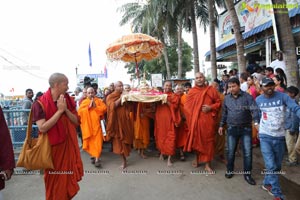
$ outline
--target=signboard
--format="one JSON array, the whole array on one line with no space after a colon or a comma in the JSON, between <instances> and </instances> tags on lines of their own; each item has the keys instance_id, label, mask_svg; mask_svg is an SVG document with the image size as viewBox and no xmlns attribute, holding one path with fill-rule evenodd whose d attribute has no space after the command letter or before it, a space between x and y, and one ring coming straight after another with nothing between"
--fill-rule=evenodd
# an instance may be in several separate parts
<instances>
[{"instance_id":1,"label":"signboard","mask_svg":"<svg viewBox=\"0 0 300 200\"><path fill-rule=\"evenodd\" d=\"M162 87L162 74L151 74L151 77L152 87Z\"/></svg>"},{"instance_id":2,"label":"signboard","mask_svg":"<svg viewBox=\"0 0 300 200\"><path fill-rule=\"evenodd\" d=\"M296 48L296 55L300 55L300 46L299 46L297 47Z\"/></svg>"},{"instance_id":3,"label":"signboard","mask_svg":"<svg viewBox=\"0 0 300 200\"><path fill-rule=\"evenodd\" d=\"M274 13L273 8L288 8L289 10L295 8L299 8L300 0L286 0L286 5L276 4L271 4L269 0L243 0L235 5L235 8L241 27L245 26L245 32L250 31L256 27L261 25L271 20ZM228 12L226 12L219 16L219 38L220 44L224 43L234 38L234 34L231 33L232 26L230 16Z\"/></svg>"}]
</instances>

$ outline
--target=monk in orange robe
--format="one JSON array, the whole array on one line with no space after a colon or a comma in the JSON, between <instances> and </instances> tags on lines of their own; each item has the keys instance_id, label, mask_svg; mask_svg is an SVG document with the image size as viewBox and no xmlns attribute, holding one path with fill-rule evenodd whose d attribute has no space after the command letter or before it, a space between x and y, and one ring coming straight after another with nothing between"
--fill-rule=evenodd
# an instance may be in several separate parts
<instances>
[{"instance_id":1,"label":"monk in orange robe","mask_svg":"<svg viewBox=\"0 0 300 200\"><path fill-rule=\"evenodd\" d=\"M152 107L151 103L146 103L138 102L137 105L137 110L134 119L134 142L133 144L135 149L137 149L140 156L144 159L148 157L144 154L145 149L147 149L150 141L150 118L153 118L154 110L152 112Z\"/></svg>"},{"instance_id":2,"label":"monk in orange robe","mask_svg":"<svg viewBox=\"0 0 300 200\"><path fill-rule=\"evenodd\" d=\"M217 114L219 109L221 105L221 101L218 93L213 87L205 85L205 78L204 74L199 72L195 74L195 86L189 90L184 108L189 130L187 141L183 151L195 151L196 157L193 163L193 167L197 167L200 162L205 162L205 170L210 173L214 172L213 171L210 164L214 157L214 142L216 123Z\"/></svg>"},{"instance_id":3,"label":"monk in orange robe","mask_svg":"<svg viewBox=\"0 0 300 200\"><path fill-rule=\"evenodd\" d=\"M184 93L184 89L183 85L177 85L175 89L175 94L177 94L180 98L180 109L181 121L179 125L179 127L177 127L176 140L176 148L179 149L180 156L180 160L183 161L185 161L185 157L184 155L183 148L186 143L188 131L188 127L186 121L186 119L184 113L184 104L186 100L186 94Z\"/></svg>"},{"instance_id":4,"label":"monk in orange robe","mask_svg":"<svg viewBox=\"0 0 300 200\"><path fill-rule=\"evenodd\" d=\"M116 154L121 155L123 161L120 169L125 169L127 166L127 161L126 157L128 157L130 153L134 135L133 128L133 122L130 118L130 113L132 110L132 106L130 102L125 102L122 106L121 101L121 97L123 90L123 83L119 81L114 84L115 91L108 96L106 100L107 108L107 126L106 128L108 136L112 139L113 148L113 152Z\"/></svg>"},{"instance_id":5,"label":"monk in orange robe","mask_svg":"<svg viewBox=\"0 0 300 200\"><path fill-rule=\"evenodd\" d=\"M167 80L164 84L164 93L168 95L167 99L167 103L163 104L158 104L156 108L155 121L155 137L157 149L160 151L160 160L163 160L163 156L166 155L168 156L167 166L172 166L171 156L175 154L176 146L176 131L175 127L179 126L181 120L179 104L180 102L180 97L172 92L172 83Z\"/></svg>"},{"instance_id":6,"label":"monk in orange robe","mask_svg":"<svg viewBox=\"0 0 300 200\"><path fill-rule=\"evenodd\" d=\"M225 164L227 164L227 162L225 158L225 143L226 139L225 137L225 133L224 133L221 136L218 132L218 126L216 126L215 135L215 156L216 156L218 160ZM214 80L211 84L211 86L215 88L217 90L220 97L221 103L222 104L224 100L224 94L218 91L219 85L220 84L215 81ZM222 109L221 106L217 116L217 122L215 123L219 124L221 120L222 114ZM227 130L225 129L223 129L224 132Z\"/></svg>"},{"instance_id":7,"label":"monk in orange robe","mask_svg":"<svg viewBox=\"0 0 300 200\"><path fill-rule=\"evenodd\" d=\"M50 88L40 97L38 101L34 102L32 107L33 117L33 122L36 122L40 133L47 133L51 146L54 169L49 169L45 170L44 177L46 192L46 200L70 200L76 195L79 190L78 180L79 182L83 175L83 166L80 154L77 137L76 128L78 125L78 118L76 110L76 104L67 93L68 87L68 78L63 74L59 73L55 73L50 76L49 80Z\"/></svg>"},{"instance_id":8,"label":"monk in orange robe","mask_svg":"<svg viewBox=\"0 0 300 200\"><path fill-rule=\"evenodd\" d=\"M103 119L107 109L106 106L101 99L95 96L94 88L91 87L87 89L87 98L81 103L78 112L79 117L80 115L81 126L83 141L83 145L82 149L88 152L91 157L95 158L95 167L101 167L100 156L102 151L103 139L103 135L100 120Z\"/></svg>"}]
</instances>

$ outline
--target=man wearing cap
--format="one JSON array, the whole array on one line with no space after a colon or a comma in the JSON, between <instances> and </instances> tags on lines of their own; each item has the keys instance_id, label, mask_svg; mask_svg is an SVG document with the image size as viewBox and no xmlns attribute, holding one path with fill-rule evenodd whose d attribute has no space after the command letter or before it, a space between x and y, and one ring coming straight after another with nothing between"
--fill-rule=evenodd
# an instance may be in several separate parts
<instances>
[{"instance_id":1,"label":"man wearing cap","mask_svg":"<svg viewBox=\"0 0 300 200\"><path fill-rule=\"evenodd\" d=\"M275 91L275 84L273 80L266 77L262 79L262 88L263 94L257 97L256 101L261 113L261 116L259 128L259 135L261 150L264 160L266 171L262 172L265 176L263 182L262 188L277 199L284 199L279 183L279 175L281 171L281 165L285 152L285 117L286 109L289 109L299 117L300 117L300 106L296 104L296 102L287 95L287 94Z\"/></svg>"}]
</instances>

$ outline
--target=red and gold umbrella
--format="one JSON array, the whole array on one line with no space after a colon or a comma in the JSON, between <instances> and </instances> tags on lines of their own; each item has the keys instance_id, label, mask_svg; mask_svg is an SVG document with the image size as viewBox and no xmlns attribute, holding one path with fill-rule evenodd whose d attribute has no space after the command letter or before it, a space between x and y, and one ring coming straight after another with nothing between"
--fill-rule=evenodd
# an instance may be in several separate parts
<instances>
[{"instance_id":1,"label":"red and gold umbrella","mask_svg":"<svg viewBox=\"0 0 300 200\"><path fill-rule=\"evenodd\" d=\"M148 35L140 33L132 33L134 34L126 35L122 37L116 41L110 44L106 51L106 54L109 60L121 60L127 62L134 62L136 63L136 67L137 77L139 76L137 63L144 59L148 61L157 58L161 55L163 47L163 44L158 40Z\"/></svg>"}]
</instances>

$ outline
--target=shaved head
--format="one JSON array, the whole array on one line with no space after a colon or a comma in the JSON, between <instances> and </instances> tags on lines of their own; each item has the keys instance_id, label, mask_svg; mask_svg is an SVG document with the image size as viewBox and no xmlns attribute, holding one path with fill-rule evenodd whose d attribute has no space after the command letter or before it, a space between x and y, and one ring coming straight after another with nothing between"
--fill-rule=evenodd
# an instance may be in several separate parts
<instances>
[{"instance_id":1,"label":"shaved head","mask_svg":"<svg viewBox=\"0 0 300 200\"><path fill-rule=\"evenodd\" d=\"M49 84L52 89L56 83L61 83L67 80L67 78L64 74L60 73L56 73L52 74L49 78Z\"/></svg>"},{"instance_id":2,"label":"shaved head","mask_svg":"<svg viewBox=\"0 0 300 200\"><path fill-rule=\"evenodd\" d=\"M195 85L199 87L201 87L205 86L205 79L206 81L204 74L200 72L196 72L198 73L195 73Z\"/></svg>"},{"instance_id":3,"label":"shaved head","mask_svg":"<svg viewBox=\"0 0 300 200\"><path fill-rule=\"evenodd\" d=\"M116 91L117 91L121 93L123 92L123 83L120 81L118 81L114 83L115 92Z\"/></svg>"}]
</instances>

